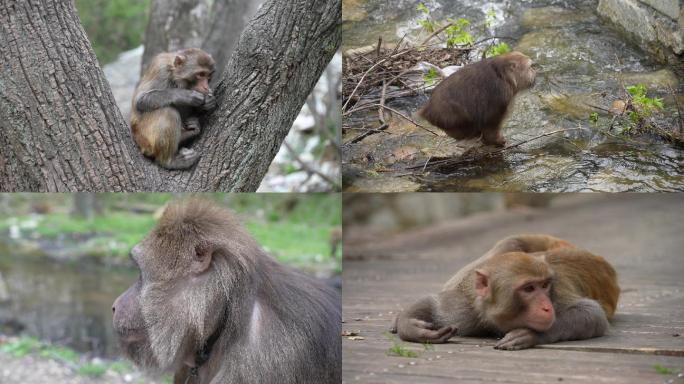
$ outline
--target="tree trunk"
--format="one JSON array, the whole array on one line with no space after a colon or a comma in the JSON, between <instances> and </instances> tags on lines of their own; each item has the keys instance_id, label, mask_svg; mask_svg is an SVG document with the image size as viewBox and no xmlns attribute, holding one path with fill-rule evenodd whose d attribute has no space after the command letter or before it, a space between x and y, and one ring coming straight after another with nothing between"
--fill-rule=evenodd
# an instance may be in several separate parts
<instances>
[{"instance_id":1,"label":"tree trunk","mask_svg":"<svg viewBox=\"0 0 684 384\"><path fill-rule=\"evenodd\" d=\"M185 48L196 47L201 47L207 28L210 4L210 0L152 0L147 28L145 34L145 48L142 59L141 77L152 58L161 52L174 51Z\"/></svg>"},{"instance_id":2,"label":"tree trunk","mask_svg":"<svg viewBox=\"0 0 684 384\"><path fill-rule=\"evenodd\" d=\"M142 156L133 142L128 125L123 120L70 0L5 0L0 5L0 53L4 61L0 79L0 191L211 191L255 191L311 89L340 44L341 0L270 0L262 6L242 35L215 91L220 107L204 122L202 135L191 147L203 153L198 165L190 171L169 171L160 168Z\"/></svg>"},{"instance_id":3,"label":"tree trunk","mask_svg":"<svg viewBox=\"0 0 684 384\"><path fill-rule=\"evenodd\" d=\"M216 68L222 70L227 63L244 29L261 4L262 0L214 0L209 13L211 0L153 0L148 25L145 34L145 47L141 69L141 75L153 57L159 53L194 47L200 47L212 55L216 62Z\"/></svg>"}]
</instances>

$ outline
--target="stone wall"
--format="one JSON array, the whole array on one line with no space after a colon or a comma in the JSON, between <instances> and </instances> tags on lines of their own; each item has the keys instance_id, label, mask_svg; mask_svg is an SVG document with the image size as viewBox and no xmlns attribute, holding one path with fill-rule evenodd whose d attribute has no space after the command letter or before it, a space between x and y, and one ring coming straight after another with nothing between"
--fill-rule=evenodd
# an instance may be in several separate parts
<instances>
[{"instance_id":1,"label":"stone wall","mask_svg":"<svg viewBox=\"0 0 684 384\"><path fill-rule=\"evenodd\" d=\"M638 44L647 51L652 53L659 61L672 63L684 59L684 9L678 0L599 0L598 13L612 22L625 32Z\"/></svg>"}]
</instances>

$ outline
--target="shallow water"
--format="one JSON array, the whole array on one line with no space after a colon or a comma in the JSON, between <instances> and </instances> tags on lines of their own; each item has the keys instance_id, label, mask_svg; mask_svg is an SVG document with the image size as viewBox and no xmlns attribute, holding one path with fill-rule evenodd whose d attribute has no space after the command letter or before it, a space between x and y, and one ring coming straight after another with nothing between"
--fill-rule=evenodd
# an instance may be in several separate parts
<instances>
[{"instance_id":1,"label":"shallow water","mask_svg":"<svg viewBox=\"0 0 684 384\"><path fill-rule=\"evenodd\" d=\"M137 277L137 272L129 269L106 267L85 262L75 263L54 262L43 257L0 255L0 270L9 294L9 301L0 302L0 324L6 324L8 320L22 325L26 334L96 355L111 357L119 354L111 323L112 316L111 307L113 302Z\"/></svg>"},{"instance_id":2,"label":"shallow water","mask_svg":"<svg viewBox=\"0 0 684 384\"><path fill-rule=\"evenodd\" d=\"M605 111L622 92L622 86L645 82L649 96L664 97L665 108L662 123L676 126L676 107L667 86L677 89L680 105L684 106L683 70L658 64L636 46L629 43L595 14L596 1L551 1L543 0L494 2L478 1L428 1L344 0L343 44L345 49L375 44L379 35L387 42L401 40L420 41L422 36L417 22L422 16L414 9L421 1L430 9L433 19L442 21L448 18L467 17L474 26L484 19L483 10L494 9L497 16L488 34L514 38L507 41L512 48L524 52L540 65L535 87L517 97L512 111L504 126L504 134L509 144L535 138L546 132L575 128L575 130L536 139L504 153L498 158L460 163L448 169L418 173L406 169L421 165L430 157L460 156L463 145L443 136L435 137L398 118L393 118L386 133L371 135L358 143L343 145L344 184L346 191L475 191L479 190L557 192L588 191L684 191L684 175L682 150L654 135L625 136L614 130L605 134L612 117ZM427 100L428 94L391 100L388 105L420 121L414 112ZM365 115L356 114L345 122L348 127L378 127L377 111L369 110ZM592 125L587 118L592 111L599 114L598 124ZM345 140L358 135L358 131L349 130L344 136ZM486 35L472 31L477 41Z\"/></svg>"}]
</instances>

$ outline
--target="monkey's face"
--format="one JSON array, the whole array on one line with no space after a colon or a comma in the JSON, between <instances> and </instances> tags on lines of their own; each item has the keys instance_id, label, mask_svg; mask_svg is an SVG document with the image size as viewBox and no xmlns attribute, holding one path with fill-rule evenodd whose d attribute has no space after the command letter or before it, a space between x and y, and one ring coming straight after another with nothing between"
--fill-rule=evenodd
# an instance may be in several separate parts
<instances>
[{"instance_id":1,"label":"monkey's face","mask_svg":"<svg viewBox=\"0 0 684 384\"><path fill-rule=\"evenodd\" d=\"M210 93L209 83L214 72L215 63L212 57L207 53L199 49L193 48L178 52L174 60L172 71L174 82L178 88L191 89L206 94Z\"/></svg>"},{"instance_id":2,"label":"monkey's face","mask_svg":"<svg viewBox=\"0 0 684 384\"><path fill-rule=\"evenodd\" d=\"M516 51L498 56L493 59L498 62L496 65L503 65L507 81L512 84L515 90L519 91L530 88L535 84L536 72L533 68L533 61L527 56L519 52Z\"/></svg>"}]
</instances>

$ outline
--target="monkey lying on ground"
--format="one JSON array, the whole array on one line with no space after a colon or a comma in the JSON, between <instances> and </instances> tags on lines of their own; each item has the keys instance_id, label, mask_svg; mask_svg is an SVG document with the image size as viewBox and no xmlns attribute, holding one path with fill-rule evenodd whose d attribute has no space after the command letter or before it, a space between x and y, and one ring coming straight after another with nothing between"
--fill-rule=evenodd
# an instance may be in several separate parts
<instances>
[{"instance_id":1,"label":"monkey lying on ground","mask_svg":"<svg viewBox=\"0 0 684 384\"><path fill-rule=\"evenodd\" d=\"M134 139L144 155L152 158L161 166L168 169L186 169L194 165L199 160L199 154L191 149L178 147L182 144L200 133L199 115L215 109L216 102L209 88L209 82L214 71L214 61L210 55L199 49L192 48L176 52L159 54L152 60L134 93L131 117L131 128Z\"/></svg>"},{"instance_id":2,"label":"monkey lying on ground","mask_svg":"<svg viewBox=\"0 0 684 384\"><path fill-rule=\"evenodd\" d=\"M340 294L320 281L282 265L269 256L229 212L205 201L191 200L184 203L173 203L168 206L157 224L145 238L131 250L130 256L140 270L140 278L113 303L113 326L119 337L122 351L138 365L155 372L175 372L174 383L230 383L253 384L272 383L295 384L337 384L341 382L341 307Z\"/></svg>"},{"instance_id":3,"label":"monkey lying on ground","mask_svg":"<svg viewBox=\"0 0 684 384\"><path fill-rule=\"evenodd\" d=\"M585 339L604 335L615 310L620 292L614 269L603 259L562 240L546 235L521 235L507 238L499 242L483 256L460 270L446 283L440 293L421 299L396 317L392 331L406 341L426 343L443 343L453 336L504 336L496 345L497 349L516 350L559 341Z\"/></svg>"},{"instance_id":4,"label":"monkey lying on ground","mask_svg":"<svg viewBox=\"0 0 684 384\"><path fill-rule=\"evenodd\" d=\"M532 67L532 59L519 52L510 52L465 66L438 84L427 103L418 113L433 125L442 129L450 136L456 139L465 139L481 137L485 145L505 146L505 140L501 132L502 122L507 114L509 106L517 92L531 87L534 83L536 74Z\"/></svg>"}]
</instances>

